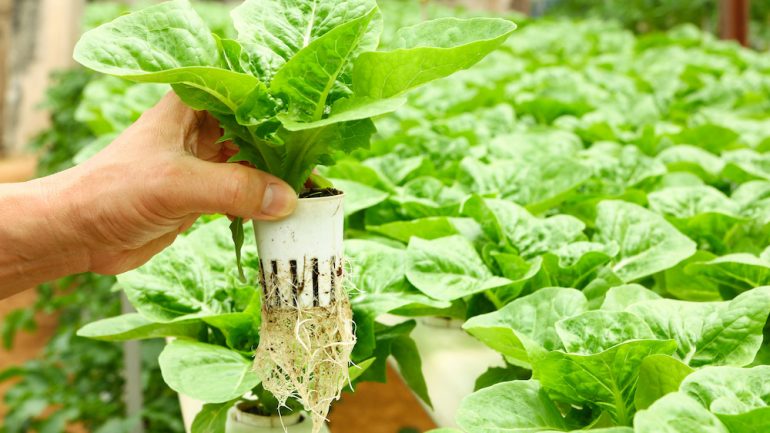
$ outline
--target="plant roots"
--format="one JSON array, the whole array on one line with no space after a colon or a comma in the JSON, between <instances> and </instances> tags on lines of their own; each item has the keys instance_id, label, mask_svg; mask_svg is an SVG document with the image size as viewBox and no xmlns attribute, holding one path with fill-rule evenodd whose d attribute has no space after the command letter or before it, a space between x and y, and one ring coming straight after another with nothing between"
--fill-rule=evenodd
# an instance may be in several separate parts
<instances>
[{"instance_id":1,"label":"plant roots","mask_svg":"<svg viewBox=\"0 0 770 433\"><path fill-rule=\"evenodd\" d=\"M289 398L295 398L301 402L313 420L313 432L318 433L326 420L331 403L340 397L342 388L349 383L349 371L350 355L355 343L351 306L342 285L335 287L335 301L325 307L309 307L279 308L269 307L270 302L263 302L260 340L255 359L255 368L262 378L264 388L272 393L283 406Z\"/></svg>"}]
</instances>

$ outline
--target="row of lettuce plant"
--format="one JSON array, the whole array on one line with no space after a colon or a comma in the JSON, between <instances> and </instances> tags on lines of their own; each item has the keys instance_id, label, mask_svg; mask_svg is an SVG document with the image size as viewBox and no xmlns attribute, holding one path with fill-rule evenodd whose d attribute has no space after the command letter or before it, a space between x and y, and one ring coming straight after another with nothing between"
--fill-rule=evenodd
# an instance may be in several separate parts
<instances>
[{"instance_id":1,"label":"row of lettuce plant","mask_svg":"<svg viewBox=\"0 0 770 433\"><path fill-rule=\"evenodd\" d=\"M407 382L425 401L429 401L414 343L408 336L415 322L389 327L374 321L382 313L467 319L464 329L503 355L506 367L493 367L478 380L479 391L466 398L457 420L464 432L509 431L564 431L589 427L609 431L685 431L702 426L703 431L761 431L767 392L759 387L768 376L765 367L739 368L767 362L761 333L769 310L765 285L770 283L768 173L768 61L755 53L715 41L690 27L638 38L610 24L558 22L530 23L480 67L417 92L404 110L376 121L379 132L372 146L322 172L347 193L348 256L358 342L352 358L367 369L352 371L361 380L384 380L385 358L393 353ZM254 389L268 405L275 403L261 390L246 358L258 340L258 308L253 271L245 284L236 278L226 221L216 219L201 226L143 268L118 278L140 313L83 328L82 335L113 340L167 336L183 337L166 348L160 359L166 382L178 391L209 401L199 423L221 415L245 390ZM235 389L228 380L190 388L211 360L225 376L245 378ZM253 245L244 245L244 262L257 261ZM403 4L396 19L409 20L415 11ZM179 270L202 269L196 276Z\"/></svg>"},{"instance_id":2,"label":"row of lettuce plant","mask_svg":"<svg viewBox=\"0 0 770 433\"><path fill-rule=\"evenodd\" d=\"M768 428L768 328L770 269L770 153L770 118L768 112L770 65L766 56L711 37L690 26L640 37L609 23L527 22L504 47L474 70L429 87L410 98L409 108L378 122L379 136L371 148L323 172L360 198L350 211L349 230L360 239L347 242L358 296L378 311L410 316L426 314L465 320L464 329L503 356L505 366L492 366L477 382L478 391L464 399L456 421L465 433L593 430L619 432L762 432Z\"/></svg>"},{"instance_id":3,"label":"row of lettuce plant","mask_svg":"<svg viewBox=\"0 0 770 433\"><path fill-rule=\"evenodd\" d=\"M551 16L585 17L616 21L633 30L644 32L667 30L681 23L689 23L699 26L702 30L716 34L719 32L722 11L721 4L716 0L658 0L654 2L648 2L644 0L594 2L589 0L571 0L560 2L547 2L535 3L534 10ZM770 6L765 2L751 2L748 8L749 45L758 49L768 49L769 41L767 29L767 23L770 18Z\"/></svg>"}]
</instances>

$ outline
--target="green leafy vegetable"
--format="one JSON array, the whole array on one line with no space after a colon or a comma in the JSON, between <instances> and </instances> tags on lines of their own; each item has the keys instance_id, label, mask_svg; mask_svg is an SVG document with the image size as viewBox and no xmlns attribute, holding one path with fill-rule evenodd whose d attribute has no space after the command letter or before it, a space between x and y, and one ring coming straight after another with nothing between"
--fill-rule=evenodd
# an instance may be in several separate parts
<instances>
[{"instance_id":1,"label":"green leafy vegetable","mask_svg":"<svg viewBox=\"0 0 770 433\"><path fill-rule=\"evenodd\" d=\"M412 238L407 249L407 265L406 274L409 281L422 292L436 299L451 301L472 294L502 287L508 285L511 281L505 278L494 276L487 268L472 246L465 238L458 236L452 236L433 240L423 240L419 238Z\"/></svg>"},{"instance_id":2,"label":"green leafy vegetable","mask_svg":"<svg viewBox=\"0 0 770 433\"><path fill-rule=\"evenodd\" d=\"M621 201L605 201L599 204L596 225L599 231L593 241L605 243L614 242L619 246L620 250L613 266L613 271L624 281L629 282L671 267L695 253L695 243L677 230L658 215L636 205Z\"/></svg>"},{"instance_id":3,"label":"green leafy vegetable","mask_svg":"<svg viewBox=\"0 0 770 433\"><path fill-rule=\"evenodd\" d=\"M466 397L462 402L457 414L457 418L459 426L468 432L487 433L504 431L511 432L544 431L551 430L564 431L568 428L568 424L555 404L541 387L537 381L512 381L491 386Z\"/></svg>"},{"instance_id":4,"label":"green leafy vegetable","mask_svg":"<svg viewBox=\"0 0 770 433\"><path fill-rule=\"evenodd\" d=\"M183 100L195 108L210 110L222 123L227 133L242 149L239 158L280 177L299 190L316 164L328 159L332 149L346 150L367 145L374 128L368 118L394 110L403 103L403 99L388 100L411 88L470 67L503 42L516 27L505 20L478 18L471 20L442 19L401 30L399 50L375 51L382 28L380 13L374 0L351 0L341 4L327 1L263 2L249 0L232 12L238 40L217 39L186 0L173 0L126 15L86 33L75 49L75 59L93 70L137 81L170 83Z\"/></svg>"},{"instance_id":5,"label":"green leafy vegetable","mask_svg":"<svg viewBox=\"0 0 770 433\"><path fill-rule=\"evenodd\" d=\"M251 361L239 354L218 346L191 341L177 340L166 346L159 359L164 381L176 391L202 401L210 403L223 403L240 397L258 384L261 380L253 370Z\"/></svg>"}]
</instances>

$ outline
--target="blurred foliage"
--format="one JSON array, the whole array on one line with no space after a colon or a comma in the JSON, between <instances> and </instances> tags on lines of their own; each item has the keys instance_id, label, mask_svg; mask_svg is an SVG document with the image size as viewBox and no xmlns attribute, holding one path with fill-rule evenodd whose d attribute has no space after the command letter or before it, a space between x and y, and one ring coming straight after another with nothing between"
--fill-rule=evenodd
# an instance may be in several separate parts
<instances>
[{"instance_id":1,"label":"blurred foliage","mask_svg":"<svg viewBox=\"0 0 770 433\"><path fill-rule=\"evenodd\" d=\"M123 389L123 352L120 344L95 341L75 336L77 329L95 318L106 317L120 313L120 298L111 290L115 278L88 274L81 274L40 286L36 303L31 309L14 312L5 318L2 325L4 345L11 349L15 330L35 328L34 313L57 315L58 324L53 336L38 359L0 371L0 381L14 379L19 380L6 393L3 400L9 410L0 427L1 433L42 432L63 432L66 425L76 423L93 432L116 433L127 432L138 420L125 418L125 407L122 401ZM141 416L148 432L179 432L183 431L176 395L162 383L156 359L163 346L162 342L142 343L142 386L146 403Z\"/></svg>"},{"instance_id":2,"label":"blurred foliage","mask_svg":"<svg viewBox=\"0 0 770 433\"><path fill-rule=\"evenodd\" d=\"M83 92L86 86L93 78L94 74L82 68L73 69L57 72L53 74L51 86L47 90L45 98L41 108L49 111L51 124L49 128L43 131L32 140L29 146L38 151L39 157L37 172L38 176L44 176L67 169L74 165L73 158L84 146L93 140L94 136L89 127L75 119L76 111L82 100Z\"/></svg>"},{"instance_id":3,"label":"blurred foliage","mask_svg":"<svg viewBox=\"0 0 770 433\"><path fill-rule=\"evenodd\" d=\"M714 33L718 31L720 0L563 0L559 1L535 0L534 5L535 10L543 11L548 15L616 20L629 29L639 32L667 30L684 23L692 23L704 30ZM767 49L770 44L770 31L767 26L770 22L770 1L752 1L750 13L751 21L751 44L758 49Z\"/></svg>"}]
</instances>

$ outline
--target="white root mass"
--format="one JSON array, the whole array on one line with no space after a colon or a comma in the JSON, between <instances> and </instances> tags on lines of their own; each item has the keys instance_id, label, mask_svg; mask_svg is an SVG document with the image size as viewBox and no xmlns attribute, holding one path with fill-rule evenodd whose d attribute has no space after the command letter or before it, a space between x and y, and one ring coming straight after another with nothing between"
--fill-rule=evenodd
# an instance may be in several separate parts
<instances>
[{"instance_id":1,"label":"white root mass","mask_svg":"<svg viewBox=\"0 0 770 433\"><path fill-rule=\"evenodd\" d=\"M331 403L340 397L342 388L349 383L349 369L350 357L355 341L351 307L341 283L337 280L332 289L335 293L330 304L325 306L302 307L300 302L293 302L291 307L277 306L270 298L280 291L270 291L263 295L262 320L259 345L255 359L255 368L261 377L264 388L272 393L283 406L289 398L296 398L312 418L314 433L318 433L326 420ZM288 279L279 283L292 286L292 281Z\"/></svg>"}]
</instances>

